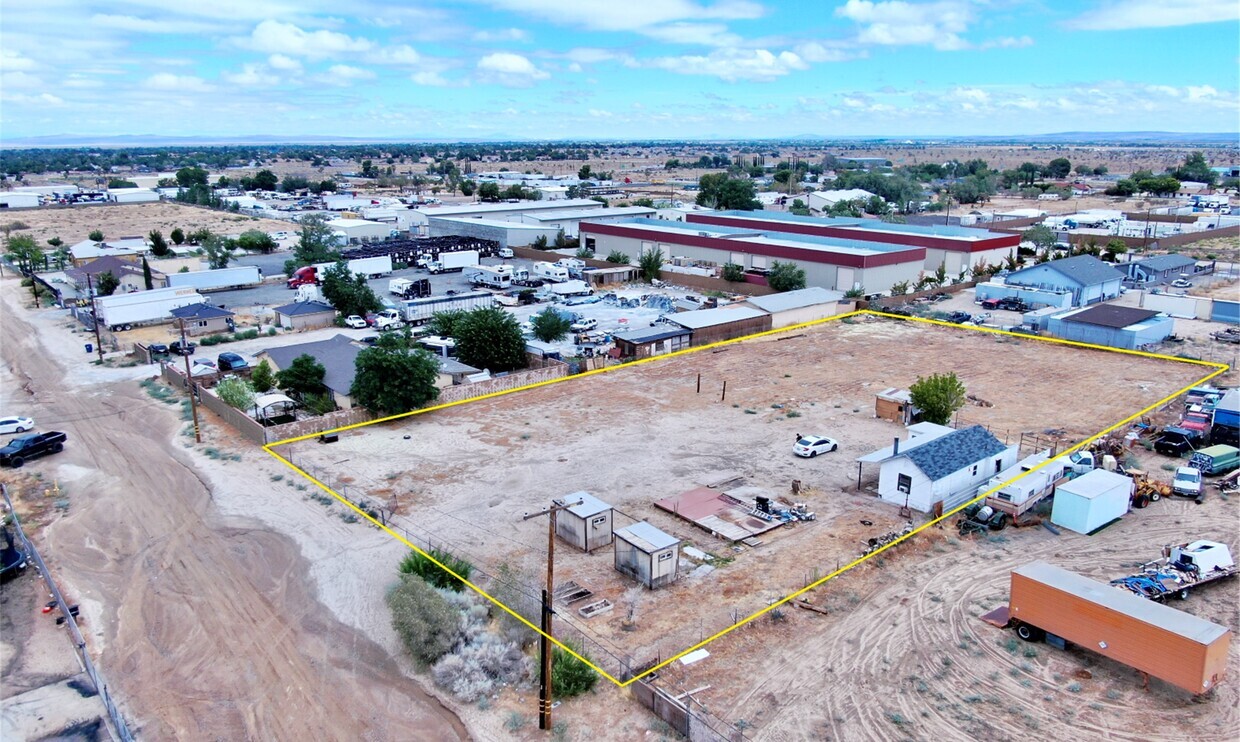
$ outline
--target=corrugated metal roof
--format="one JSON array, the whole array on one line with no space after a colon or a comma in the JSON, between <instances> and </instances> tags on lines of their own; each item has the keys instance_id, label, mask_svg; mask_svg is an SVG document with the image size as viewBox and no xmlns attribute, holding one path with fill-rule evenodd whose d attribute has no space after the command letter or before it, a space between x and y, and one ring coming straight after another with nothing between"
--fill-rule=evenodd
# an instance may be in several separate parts
<instances>
[{"instance_id":1,"label":"corrugated metal roof","mask_svg":"<svg viewBox=\"0 0 1240 742\"><path fill-rule=\"evenodd\" d=\"M1138 596L1131 592L1100 583L1043 561L1037 561L1017 568L1012 572L1027 578L1084 599L1147 624L1179 635L1204 645L1209 645L1228 632L1226 627Z\"/></svg>"},{"instance_id":2,"label":"corrugated metal roof","mask_svg":"<svg viewBox=\"0 0 1240 742\"><path fill-rule=\"evenodd\" d=\"M829 303L835 303L845 298L842 292L828 290L820 287L809 287L804 289L789 291L772 295L749 297L746 302L768 313L772 313Z\"/></svg>"},{"instance_id":3,"label":"corrugated metal roof","mask_svg":"<svg viewBox=\"0 0 1240 742\"><path fill-rule=\"evenodd\" d=\"M641 521L615 531L615 536L624 539L646 553L651 553L679 544L679 539L663 532L646 522Z\"/></svg>"},{"instance_id":4,"label":"corrugated metal roof","mask_svg":"<svg viewBox=\"0 0 1240 742\"><path fill-rule=\"evenodd\" d=\"M668 329L653 328L646 330L638 330L625 333L617 333L613 335L614 338L637 344L647 343L677 337L682 337L691 334L691 331L686 329Z\"/></svg>"},{"instance_id":5,"label":"corrugated metal roof","mask_svg":"<svg viewBox=\"0 0 1240 742\"><path fill-rule=\"evenodd\" d=\"M720 308L690 311L678 313L667 317L670 321L689 329L700 329L750 319L766 316L765 312L755 308L736 306L729 306Z\"/></svg>"},{"instance_id":6,"label":"corrugated metal roof","mask_svg":"<svg viewBox=\"0 0 1240 742\"><path fill-rule=\"evenodd\" d=\"M987 458L1003 452L1007 447L979 424L972 427L950 433L907 451L908 458L932 481L936 481Z\"/></svg>"},{"instance_id":7,"label":"corrugated metal roof","mask_svg":"<svg viewBox=\"0 0 1240 742\"><path fill-rule=\"evenodd\" d=\"M612 506L584 491L578 491L559 499L558 502L562 503L580 500L581 504L568 508L567 511L580 518L587 518L611 510Z\"/></svg>"}]
</instances>

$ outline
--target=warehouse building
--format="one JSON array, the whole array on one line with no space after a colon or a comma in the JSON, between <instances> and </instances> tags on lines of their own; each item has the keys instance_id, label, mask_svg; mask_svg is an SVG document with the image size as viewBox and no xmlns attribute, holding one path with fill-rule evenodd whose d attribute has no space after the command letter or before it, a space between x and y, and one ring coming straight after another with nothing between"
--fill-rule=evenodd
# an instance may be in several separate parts
<instances>
[{"instance_id":1,"label":"warehouse building","mask_svg":"<svg viewBox=\"0 0 1240 742\"><path fill-rule=\"evenodd\" d=\"M160 200L160 195L151 189L139 188L122 188L120 189L109 189L107 193L107 200L116 203L131 203L154 202Z\"/></svg>"},{"instance_id":2,"label":"warehouse building","mask_svg":"<svg viewBox=\"0 0 1240 742\"><path fill-rule=\"evenodd\" d=\"M528 224L554 228L564 232L567 237L578 237L581 222L587 220L597 223L614 223L633 218L654 218L658 212L653 208L636 206L603 208L553 210L522 214L521 220Z\"/></svg>"},{"instance_id":3,"label":"warehouse building","mask_svg":"<svg viewBox=\"0 0 1240 742\"><path fill-rule=\"evenodd\" d=\"M38 207L41 201L41 197L39 193L19 192L8 192L6 193L0 193L0 208L31 208Z\"/></svg>"},{"instance_id":4,"label":"warehouse building","mask_svg":"<svg viewBox=\"0 0 1240 742\"><path fill-rule=\"evenodd\" d=\"M1167 254L1121 264L1120 268L1126 272L1128 280L1134 283L1145 285L1157 283L1166 283L1179 278L1181 273L1190 274L1195 273L1196 262L1192 257L1176 254Z\"/></svg>"},{"instance_id":5,"label":"warehouse building","mask_svg":"<svg viewBox=\"0 0 1240 742\"><path fill-rule=\"evenodd\" d=\"M744 301L743 305L752 307L767 313L771 318L771 329L778 329L789 326L824 319L853 309L855 305L850 301L845 301L843 293L818 287L809 288L750 298Z\"/></svg>"},{"instance_id":6,"label":"warehouse building","mask_svg":"<svg viewBox=\"0 0 1240 742\"><path fill-rule=\"evenodd\" d=\"M327 222L327 226L335 232L341 234L351 243L369 240L384 239L391 235L392 229L390 225L381 222L358 219L338 219Z\"/></svg>"},{"instance_id":7,"label":"warehouse building","mask_svg":"<svg viewBox=\"0 0 1240 742\"><path fill-rule=\"evenodd\" d=\"M669 263L676 258L722 267L728 263L738 264L750 274L749 281L765 284L764 274L778 261L794 263L806 271L806 285L845 292L856 289L879 293L902 281L915 282L921 277L926 250L920 247L786 233L775 231L647 219L633 219L614 224L581 223L581 245L601 256L615 251L625 254L630 264L638 264L641 254L658 249Z\"/></svg>"},{"instance_id":8,"label":"warehouse building","mask_svg":"<svg viewBox=\"0 0 1240 742\"><path fill-rule=\"evenodd\" d=\"M1124 349L1135 350L1144 345L1161 342L1174 333L1174 318L1152 310L1104 304L1090 307L1075 309L1051 316L1047 320L1046 329L1052 336L1067 340Z\"/></svg>"},{"instance_id":9,"label":"warehouse building","mask_svg":"<svg viewBox=\"0 0 1240 742\"><path fill-rule=\"evenodd\" d=\"M1108 300L1120 295L1125 274L1092 255L1081 255L1035 265L1009 274L1003 281L1008 286L1018 286L1055 292L1066 292L1072 296L1072 306L1083 306Z\"/></svg>"},{"instance_id":10,"label":"warehouse building","mask_svg":"<svg viewBox=\"0 0 1240 742\"><path fill-rule=\"evenodd\" d=\"M521 221L522 215L555 211L575 211L582 210L601 211L606 207L602 203L589 199L560 199L552 201L529 201L489 203L478 203L420 208L416 210L426 219L433 217L471 218Z\"/></svg>"},{"instance_id":11,"label":"warehouse building","mask_svg":"<svg viewBox=\"0 0 1240 742\"><path fill-rule=\"evenodd\" d=\"M488 219L465 217L430 217L429 224L429 237L460 237L490 240L496 242L500 248L530 246L541 237L546 239L547 244L553 244L558 234L560 228L496 219Z\"/></svg>"},{"instance_id":12,"label":"warehouse building","mask_svg":"<svg viewBox=\"0 0 1240 742\"><path fill-rule=\"evenodd\" d=\"M691 332L690 345L694 347L728 340L766 331L771 329L771 316L756 308L739 305L731 305L721 308L697 310L676 313L667 317L667 322Z\"/></svg>"},{"instance_id":13,"label":"warehouse building","mask_svg":"<svg viewBox=\"0 0 1240 742\"><path fill-rule=\"evenodd\" d=\"M754 211L691 212L685 216L687 222L800 234L925 248L924 270L936 271L942 264L950 277L979 265L1001 265L1019 247L1020 235L999 233L981 229L941 225L924 226L889 223L874 219L840 218L801 216L780 212Z\"/></svg>"}]
</instances>

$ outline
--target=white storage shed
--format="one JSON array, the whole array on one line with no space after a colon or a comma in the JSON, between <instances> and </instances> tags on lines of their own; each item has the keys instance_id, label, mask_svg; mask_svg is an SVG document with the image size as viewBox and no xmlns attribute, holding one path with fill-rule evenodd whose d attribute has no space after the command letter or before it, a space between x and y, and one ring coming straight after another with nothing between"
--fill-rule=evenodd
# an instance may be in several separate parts
<instances>
[{"instance_id":1,"label":"white storage shed","mask_svg":"<svg viewBox=\"0 0 1240 742\"><path fill-rule=\"evenodd\" d=\"M564 503L581 501L579 504L557 513L556 520L556 532L558 537L564 541L587 553L613 542L613 507L584 491L580 491L563 497L559 502Z\"/></svg>"},{"instance_id":2,"label":"white storage shed","mask_svg":"<svg viewBox=\"0 0 1240 742\"><path fill-rule=\"evenodd\" d=\"M615 531L615 566L616 570L633 578L648 588L655 589L669 584L677 579L678 567L679 539L665 533L646 522L642 521Z\"/></svg>"},{"instance_id":3,"label":"white storage shed","mask_svg":"<svg viewBox=\"0 0 1240 742\"><path fill-rule=\"evenodd\" d=\"M1096 469L1058 486L1054 497L1051 520L1054 524L1082 534L1089 534L1128 513L1134 485L1132 478L1102 469Z\"/></svg>"}]
</instances>

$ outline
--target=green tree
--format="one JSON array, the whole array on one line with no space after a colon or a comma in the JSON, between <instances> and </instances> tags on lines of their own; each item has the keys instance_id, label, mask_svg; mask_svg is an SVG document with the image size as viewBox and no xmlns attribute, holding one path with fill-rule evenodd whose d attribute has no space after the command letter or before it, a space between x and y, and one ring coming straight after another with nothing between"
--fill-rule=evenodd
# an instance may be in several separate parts
<instances>
[{"instance_id":1,"label":"green tree","mask_svg":"<svg viewBox=\"0 0 1240 742\"><path fill-rule=\"evenodd\" d=\"M144 285L146 290L153 290L153 277L151 269L145 255L142 259L142 265Z\"/></svg>"},{"instance_id":2,"label":"green tree","mask_svg":"<svg viewBox=\"0 0 1240 742\"><path fill-rule=\"evenodd\" d=\"M178 245L182 245L186 239L184 231L180 227L176 227L171 231L170 236L174 244Z\"/></svg>"},{"instance_id":3,"label":"green tree","mask_svg":"<svg viewBox=\"0 0 1240 742\"><path fill-rule=\"evenodd\" d=\"M629 261L628 256L624 253L618 250L613 250L606 256L606 262L616 264L627 264Z\"/></svg>"},{"instance_id":4,"label":"green tree","mask_svg":"<svg viewBox=\"0 0 1240 742\"><path fill-rule=\"evenodd\" d=\"M292 396L300 396L322 394L327 391L324 381L326 371L324 366L309 354L302 354L293 360L289 366L275 374L279 387Z\"/></svg>"},{"instance_id":5,"label":"green tree","mask_svg":"<svg viewBox=\"0 0 1240 742\"><path fill-rule=\"evenodd\" d=\"M97 296L112 296L119 286L119 279L110 271L105 271L97 276L95 286Z\"/></svg>"},{"instance_id":6,"label":"green tree","mask_svg":"<svg viewBox=\"0 0 1240 742\"><path fill-rule=\"evenodd\" d=\"M94 242L103 242L105 238L104 234L100 229L96 229L89 232L88 239Z\"/></svg>"},{"instance_id":7,"label":"green tree","mask_svg":"<svg viewBox=\"0 0 1240 742\"><path fill-rule=\"evenodd\" d=\"M1037 250L1045 250L1054 247L1057 242L1057 238L1055 233L1050 227L1043 224L1038 224L1025 231L1023 236L1023 240L1032 243Z\"/></svg>"},{"instance_id":8,"label":"green tree","mask_svg":"<svg viewBox=\"0 0 1240 742\"><path fill-rule=\"evenodd\" d=\"M548 248L548 238L544 233L536 236L531 245L534 249L545 250Z\"/></svg>"},{"instance_id":9,"label":"green tree","mask_svg":"<svg viewBox=\"0 0 1240 742\"><path fill-rule=\"evenodd\" d=\"M206 170L195 166L181 168L176 172L175 177L179 186L185 188L189 188L195 185L199 185L206 186L208 182L208 174Z\"/></svg>"},{"instance_id":10,"label":"green tree","mask_svg":"<svg viewBox=\"0 0 1240 742\"><path fill-rule=\"evenodd\" d=\"M935 269L934 280L934 287L942 287L946 282L947 277L945 260L940 262L940 265Z\"/></svg>"},{"instance_id":11,"label":"green tree","mask_svg":"<svg viewBox=\"0 0 1240 742\"><path fill-rule=\"evenodd\" d=\"M472 197L476 191L477 187L475 182L467 179L460 182L459 186L462 195L466 197Z\"/></svg>"},{"instance_id":12,"label":"green tree","mask_svg":"<svg viewBox=\"0 0 1240 742\"><path fill-rule=\"evenodd\" d=\"M1105 247L1108 257L1113 261L1120 255L1127 253L1129 248L1125 241L1117 238L1108 242Z\"/></svg>"},{"instance_id":13,"label":"green tree","mask_svg":"<svg viewBox=\"0 0 1240 742\"><path fill-rule=\"evenodd\" d=\"M1131 179L1121 179L1105 190L1105 195L1128 197L1134 195L1138 190L1138 186L1137 182Z\"/></svg>"},{"instance_id":14,"label":"green tree","mask_svg":"<svg viewBox=\"0 0 1240 742\"><path fill-rule=\"evenodd\" d=\"M237 239L237 246L248 252L255 252L263 254L268 254L275 251L278 246L275 240L267 233L257 229L253 229L243 232Z\"/></svg>"},{"instance_id":15,"label":"green tree","mask_svg":"<svg viewBox=\"0 0 1240 742\"><path fill-rule=\"evenodd\" d=\"M130 180L119 178L113 178L108 181L107 187L110 189L117 189L136 188L138 187L137 183Z\"/></svg>"},{"instance_id":16,"label":"green tree","mask_svg":"<svg viewBox=\"0 0 1240 742\"><path fill-rule=\"evenodd\" d=\"M220 399L229 405L239 410L248 411L254 406L255 390L249 381L239 378L223 380L216 386L215 390Z\"/></svg>"},{"instance_id":17,"label":"green tree","mask_svg":"<svg viewBox=\"0 0 1240 742\"><path fill-rule=\"evenodd\" d=\"M1057 179L1062 179L1067 177L1071 172L1071 162L1066 158L1061 157L1050 160L1046 168L1046 173L1050 178Z\"/></svg>"},{"instance_id":18,"label":"green tree","mask_svg":"<svg viewBox=\"0 0 1240 742\"><path fill-rule=\"evenodd\" d=\"M321 274L321 288L324 298L344 316L355 315L364 316L367 312L378 311L382 304L377 296L369 286L364 275L352 273L344 260L338 260Z\"/></svg>"},{"instance_id":19,"label":"green tree","mask_svg":"<svg viewBox=\"0 0 1240 742\"><path fill-rule=\"evenodd\" d=\"M913 405L921 409L924 420L941 425L946 425L954 413L966 403L966 388L953 371L945 374L935 374L924 378L919 376L917 381L910 386L910 398Z\"/></svg>"},{"instance_id":20,"label":"green tree","mask_svg":"<svg viewBox=\"0 0 1240 742\"><path fill-rule=\"evenodd\" d=\"M276 381L269 362L264 358L255 367L251 375L250 381L255 391L260 394L269 392L275 385Z\"/></svg>"},{"instance_id":21,"label":"green tree","mask_svg":"<svg viewBox=\"0 0 1240 742\"><path fill-rule=\"evenodd\" d=\"M1026 184L1031 186L1040 174L1041 170L1035 163L1029 162L1024 162L1019 166L1018 170L1024 177Z\"/></svg>"},{"instance_id":22,"label":"green tree","mask_svg":"<svg viewBox=\"0 0 1240 742\"><path fill-rule=\"evenodd\" d=\"M910 283L908 280L894 283L890 289L891 296L899 296L909 293Z\"/></svg>"},{"instance_id":23,"label":"green tree","mask_svg":"<svg viewBox=\"0 0 1240 742\"><path fill-rule=\"evenodd\" d=\"M462 322L468 313L464 310L446 310L434 313L428 325L430 332L436 335L444 337L457 337Z\"/></svg>"},{"instance_id":24,"label":"green tree","mask_svg":"<svg viewBox=\"0 0 1240 742\"><path fill-rule=\"evenodd\" d=\"M806 271L793 262L774 261L767 276L768 285L773 289L780 292L802 289L806 287Z\"/></svg>"},{"instance_id":25,"label":"green tree","mask_svg":"<svg viewBox=\"0 0 1240 742\"><path fill-rule=\"evenodd\" d=\"M664 262L664 256L661 248L655 248L642 253L638 263L642 278L648 281L659 280L661 277L661 267Z\"/></svg>"},{"instance_id":26,"label":"green tree","mask_svg":"<svg viewBox=\"0 0 1240 742\"><path fill-rule=\"evenodd\" d=\"M754 183L750 179L740 178L732 178L726 172L702 175L699 181L699 192L696 199L698 205L727 210L755 210L761 208L761 203L756 200Z\"/></svg>"},{"instance_id":27,"label":"green tree","mask_svg":"<svg viewBox=\"0 0 1240 742\"><path fill-rule=\"evenodd\" d=\"M499 201L501 196L499 187L497 183L488 181L480 184L477 190L479 200L486 202L495 202Z\"/></svg>"},{"instance_id":28,"label":"green tree","mask_svg":"<svg viewBox=\"0 0 1240 742\"><path fill-rule=\"evenodd\" d=\"M575 254L575 258L583 260L595 258L595 253L588 248L584 247L579 247Z\"/></svg>"},{"instance_id":29,"label":"green tree","mask_svg":"<svg viewBox=\"0 0 1240 742\"><path fill-rule=\"evenodd\" d=\"M293 251L293 258L286 263L286 271L290 276L292 272L287 270L291 263L293 271L306 265L338 261L340 256L332 229L321 215L302 217L300 239Z\"/></svg>"},{"instance_id":30,"label":"green tree","mask_svg":"<svg viewBox=\"0 0 1240 742\"><path fill-rule=\"evenodd\" d=\"M555 342L564 338L569 332L571 328L571 321L551 307L547 307L531 317L530 321L534 337L543 342Z\"/></svg>"},{"instance_id":31,"label":"green tree","mask_svg":"<svg viewBox=\"0 0 1240 742\"><path fill-rule=\"evenodd\" d=\"M789 213L802 216L811 216L811 211L802 199L795 199L789 208Z\"/></svg>"},{"instance_id":32,"label":"green tree","mask_svg":"<svg viewBox=\"0 0 1240 742\"><path fill-rule=\"evenodd\" d=\"M830 205L827 210L826 215L833 217L853 217L857 218L862 217L864 213L863 202L858 200L840 200Z\"/></svg>"},{"instance_id":33,"label":"green tree","mask_svg":"<svg viewBox=\"0 0 1240 742\"><path fill-rule=\"evenodd\" d=\"M554 646L552 661L552 685L557 698L570 698L588 692L593 689L598 679L597 673L587 664L559 646ZM582 657L588 658L580 644L572 640L567 640L563 643L571 648L573 652Z\"/></svg>"},{"instance_id":34,"label":"green tree","mask_svg":"<svg viewBox=\"0 0 1240 742\"><path fill-rule=\"evenodd\" d=\"M45 256L31 235L19 235L8 238L5 250L11 261L16 264L20 272L31 277L30 284L35 304L38 305L38 284L33 280L36 268L45 263Z\"/></svg>"},{"instance_id":35,"label":"green tree","mask_svg":"<svg viewBox=\"0 0 1240 742\"><path fill-rule=\"evenodd\" d=\"M266 191L275 191L279 184L279 179L271 170L262 169L252 177L254 189Z\"/></svg>"},{"instance_id":36,"label":"green tree","mask_svg":"<svg viewBox=\"0 0 1240 742\"><path fill-rule=\"evenodd\" d=\"M361 351L355 361L355 375L350 393L359 404L374 411L389 415L400 414L419 408L429 401L437 398L439 391L436 385L439 371L439 361L426 351L412 347L409 338L396 333L384 333L374 345Z\"/></svg>"},{"instance_id":37,"label":"green tree","mask_svg":"<svg viewBox=\"0 0 1240 742\"><path fill-rule=\"evenodd\" d=\"M208 238L202 241L201 246L207 258L209 269L221 269L226 268L232 256L232 252L236 244L234 240L220 235L211 234Z\"/></svg>"},{"instance_id":38,"label":"green tree","mask_svg":"<svg viewBox=\"0 0 1240 742\"><path fill-rule=\"evenodd\" d=\"M724 281L733 282L741 282L745 281L745 272L743 266L733 263L725 263L722 268L721 275Z\"/></svg>"},{"instance_id":39,"label":"green tree","mask_svg":"<svg viewBox=\"0 0 1240 742\"><path fill-rule=\"evenodd\" d=\"M442 595L415 574L402 577L399 583L387 596L387 601L392 617L393 628L416 664L423 668L428 667L451 650L457 640L460 629L460 614Z\"/></svg>"},{"instance_id":40,"label":"green tree","mask_svg":"<svg viewBox=\"0 0 1240 742\"><path fill-rule=\"evenodd\" d=\"M62 239L57 236L55 236L47 240L48 245L54 248L60 248L64 243Z\"/></svg>"},{"instance_id":41,"label":"green tree","mask_svg":"<svg viewBox=\"0 0 1240 742\"><path fill-rule=\"evenodd\" d=\"M578 174L578 180L589 180L591 177L591 168L589 164L585 164L579 169Z\"/></svg>"},{"instance_id":42,"label":"green tree","mask_svg":"<svg viewBox=\"0 0 1240 742\"><path fill-rule=\"evenodd\" d=\"M165 239L159 230L153 230L149 233L148 238L151 244L151 251L154 256L158 257L162 257L166 256L170 253L170 249Z\"/></svg>"},{"instance_id":43,"label":"green tree","mask_svg":"<svg viewBox=\"0 0 1240 742\"><path fill-rule=\"evenodd\" d=\"M1212 171L1202 152L1192 152L1185 159L1182 165L1168 173L1179 181L1203 182L1207 185L1213 185L1218 175Z\"/></svg>"},{"instance_id":44,"label":"green tree","mask_svg":"<svg viewBox=\"0 0 1240 742\"><path fill-rule=\"evenodd\" d=\"M527 363L525 351L525 340L516 318L511 314L497 307L476 309L468 312L458 325L456 339L456 352L461 361L476 368L497 372L506 372L525 367Z\"/></svg>"},{"instance_id":45,"label":"green tree","mask_svg":"<svg viewBox=\"0 0 1240 742\"><path fill-rule=\"evenodd\" d=\"M433 587L443 590L450 590L454 592L463 592L465 586L461 579L470 580L474 567L470 562L443 549L433 548L426 553L411 550L398 565L398 573L402 575L416 575ZM456 573L456 577L449 573Z\"/></svg>"},{"instance_id":46,"label":"green tree","mask_svg":"<svg viewBox=\"0 0 1240 742\"><path fill-rule=\"evenodd\" d=\"M1106 165L1102 165L1094 168L1092 173L1096 176L1102 176L1107 174L1109 169Z\"/></svg>"}]
</instances>

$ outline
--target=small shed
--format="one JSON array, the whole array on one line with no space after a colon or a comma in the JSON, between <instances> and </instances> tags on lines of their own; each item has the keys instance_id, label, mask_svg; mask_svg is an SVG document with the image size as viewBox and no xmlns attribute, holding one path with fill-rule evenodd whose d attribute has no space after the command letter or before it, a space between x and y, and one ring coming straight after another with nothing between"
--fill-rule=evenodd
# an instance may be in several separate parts
<instances>
[{"instance_id":1,"label":"small shed","mask_svg":"<svg viewBox=\"0 0 1240 742\"><path fill-rule=\"evenodd\" d=\"M639 330L612 335L621 358L644 358L661 355L690 348L691 331L686 329L661 327Z\"/></svg>"},{"instance_id":2,"label":"small shed","mask_svg":"<svg viewBox=\"0 0 1240 742\"><path fill-rule=\"evenodd\" d=\"M912 404L910 391L893 388L888 388L876 395L875 406L875 414L878 419L883 419L899 423L907 426L913 423L920 415L920 410Z\"/></svg>"},{"instance_id":3,"label":"small shed","mask_svg":"<svg viewBox=\"0 0 1240 742\"><path fill-rule=\"evenodd\" d=\"M1054 524L1082 534L1089 534L1128 513L1133 488L1133 480L1126 476L1101 469L1096 469L1059 486L1054 496L1051 519Z\"/></svg>"},{"instance_id":4,"label":"small shed","mask_svg":"<svg viewBox=\"0 0 1240 742\"><path fill-rule=\"evenodd\" d=\"M184 324L187 334L194 336L223 333L232 331L234 324L234 313L227 309L204 303L174 308L170 312L174 320L184 320Z\"/></svg>"},{"instance_id":5,"label":"small shed","mask_svg":"<svg viewBox=\"0 0 1240 742\"><path fill-rule=\"evenodd\" d=\"M312 329L330 326L335 322L336 310L330 305L315 301L304 301L285 305L274 308L278 323L283 329L294 330Z\"/></svg>"},{"instance_id":6,"label":"small shed","mask_svg":"<svg viewBox=\"0 0 1240 742\"><path fill-rule=\"evenodd\" d=\"M768 313L772 318L772 329L778 329L792 325L824 319L852 309L853 303L844 301L845 297L842 292L830 290L820 287L808 287L803 289L784 292L766 296L751 297L745 300L744 304Z\"/></svg>"},{"instance_id":7,"label":"small shed","mask_svg":"<svg viewBox=\"0 0 1240 742\"><path fill-rule=\"evenodd\" d=\"M678 571L679 539L665 533L646 522L642 521L615 531L615 566L616 570L633 578L648 588L655 589L666 585L676 580Z\"/></svg>"},{"instance_id":8,"label":"small shed","mask_svg":"<svg viewBox=\"0 0 1240 742\"><path fill-rule=\"evenodd\" d=\"M587 553L613 542L613 507L582 490L561 498L560 503L581 501L579 504L557 513L556 522L556 534L562 540Z\"/></svg>"},{"instance_id":9,"label":"small shed","mask_svg":"<svg viewBox=\"0 0 1240 742\"><path fill-rule=\"evenodd\" d=\"M770 315L756 308L743 306L738 304L718 308L689 311L668 315L667 320L673 324L692 332L691 345L695 347L742 337L770 330L772 326Z\"/></svg>"}]
</instances>

